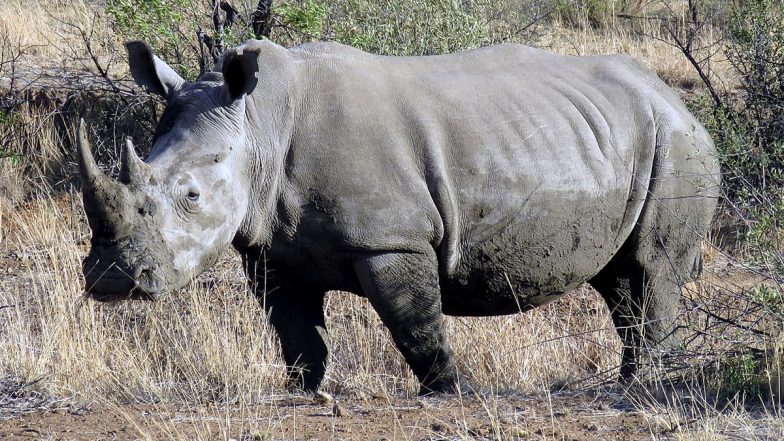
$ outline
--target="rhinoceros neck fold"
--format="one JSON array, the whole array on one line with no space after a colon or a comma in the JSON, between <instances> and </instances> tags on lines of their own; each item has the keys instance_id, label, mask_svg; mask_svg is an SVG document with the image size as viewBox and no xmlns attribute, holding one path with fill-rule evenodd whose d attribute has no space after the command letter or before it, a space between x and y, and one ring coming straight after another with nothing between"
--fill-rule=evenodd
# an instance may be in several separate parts
<instances>
[{"instance_id":1,"label":"rhinoceros neck fold","mask_svg":"<svg viewBox=\"0 0 784 441\"><path fill-rule=\"evenodd\" d=\"M270 53L264 57L265 64L259 72L259 85L254 92L245 99L245 131L247 138L245 143L247 160L242 171L248 179L246 184L250 190L247 211L233 241L234 247L263 246L268 245L275 230L281 226L281 217L285 217L287 202L285 195L286 161L297 124L297 117L301 104L298 99L302 94L298 85L298 71L292 63L288 51L276 46L271 48Z\"/></svg>"}]
</instances>

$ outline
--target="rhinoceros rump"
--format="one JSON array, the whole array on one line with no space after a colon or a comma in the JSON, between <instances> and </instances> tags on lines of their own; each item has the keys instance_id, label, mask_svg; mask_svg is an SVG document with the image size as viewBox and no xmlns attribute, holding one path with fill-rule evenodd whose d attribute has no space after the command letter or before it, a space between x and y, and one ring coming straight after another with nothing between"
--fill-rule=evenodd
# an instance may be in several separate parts
<instances>
[{"instance_id":1,"label":"rhinoceros rump","mask_svg":"<svg viewBox=\"0 0 784 441\"><path fill-rule=\"evenodd\" d=\"M252 41L226 52L217 72L207 74L194 83L186 82L139 41L126 44L135 81L167 99L167 106L154 136L152 153L143 163L128 145L118 183L102 174L91 157L82 128L79 149L85 208L93 233L91 250L84 262L86 290L94 299L154 298L184 285L212 264L222 249L231 243L242 255L246 273L280 338L292 385L316 390L322 380L329 348L322 307L326 290L351 291L368 298L426 391L454 391L460 380L444 329L442 314L480 316L517 313L551 301L587 281L605 298L625 346L621 376L633 376L644 345L670 345L680 289L699 261L700 245L715 209L719 172L711 139L675 94L651 72L626 56L568 57L518 45L505 45L434 57L382 57L337 44L308 44L288 50L267 41Z\"/></svg>"}]
</instances>

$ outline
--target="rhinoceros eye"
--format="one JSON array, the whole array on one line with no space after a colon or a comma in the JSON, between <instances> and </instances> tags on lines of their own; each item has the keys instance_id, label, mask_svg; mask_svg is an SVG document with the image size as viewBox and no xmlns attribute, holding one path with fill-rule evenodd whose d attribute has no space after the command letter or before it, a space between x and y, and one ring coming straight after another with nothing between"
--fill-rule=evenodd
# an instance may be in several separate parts
<instances>
[{"instance_id":1,"label":"rhinoceros eye","mask_svg":"<svg viewBox=\"0 0 784 441\"><path fill-rule=\"evenodd\" d=\"M192 214L199 211L199 202L200 194L198 185L189 177L186 177L178 181L178 188L175 194L175 205L184 213Z\"/></svg>"}]
</instances>

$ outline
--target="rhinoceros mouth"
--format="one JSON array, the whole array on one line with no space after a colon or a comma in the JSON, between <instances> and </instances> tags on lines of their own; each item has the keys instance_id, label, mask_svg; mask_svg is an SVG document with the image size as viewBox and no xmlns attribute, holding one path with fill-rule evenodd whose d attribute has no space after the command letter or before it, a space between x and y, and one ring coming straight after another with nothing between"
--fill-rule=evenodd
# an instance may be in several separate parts
<instances>
[{"instance_id":1,"label":"rhinoceros mouth","mask_svg":"<svg viewBox=\"0 0 784 441\"><path fill-rule=\"evenodd\" d=\"M106 270L103 274L97 277L93 277L89 272L85 275L85 296L90 299L100 302L113 302L129 300L139 300L152 301L156 300L161 291L161 283L155 278L150 276L150 273L146 271L136 271L145 273L144 277L138 277L135 279L127 275L124 271Z\"/></svg>"},{"instance_id":2,"label":"rhinoceros mouth","mask_svg":"<svg viewBox=\"0 0 784 441\"><path fill-rule=\"evenodd\" d=\"M88 291L84 294L90 299L102 303L111 303L132 300L155 301L156 297L155 295L142 290L137 289L126 294L106 293L100 293Z\"/></svg>"}]
</instances>

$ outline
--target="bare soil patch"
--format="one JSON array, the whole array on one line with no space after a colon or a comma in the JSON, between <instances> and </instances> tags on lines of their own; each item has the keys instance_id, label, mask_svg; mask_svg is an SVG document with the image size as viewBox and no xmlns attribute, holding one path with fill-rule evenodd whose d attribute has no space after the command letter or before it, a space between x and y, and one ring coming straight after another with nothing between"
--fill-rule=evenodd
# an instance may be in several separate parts
<instances>
[{"instance_id":1,"label":"bare soil patch","mask_svg":"<svg viewBox=\"0 0 784 441\"><path fill-rule=\"evenodd\" d=\"M409 439L414 440L488 439L629 440L652 439L662 434L654 433L641 413L617 394L609 392L599 394L562 392L543 397L519 396L467 397L377 398L366 400L343 400L339 396L335 402L321 402L308 396L286 396L272 397L266 402L249 406L216 407L212 406L185 407L154 405L95 406L86 410L58 409L27 414L0 422L0 438L9 439L117 440L148 439L219 439L254 440L290 439L325 440Z\"/></svg>"}]
</instances>

